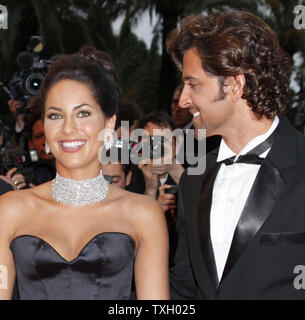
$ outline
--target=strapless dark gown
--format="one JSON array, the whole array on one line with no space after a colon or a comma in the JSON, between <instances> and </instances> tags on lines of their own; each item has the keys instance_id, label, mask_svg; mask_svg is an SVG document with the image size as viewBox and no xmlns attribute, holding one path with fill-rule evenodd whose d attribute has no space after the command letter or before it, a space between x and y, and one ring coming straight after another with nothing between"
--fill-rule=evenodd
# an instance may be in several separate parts
<instances>
[{"instance_id":1,"label":"strapless dark gown","mask_svg":"<svg viewBox=\"0 0 305 320\"><path fill-rule=\"evenodd\" d=\"M26 235L20 236L12 240L10 247L13 254L15 266L20 299L59 300L95 299L100 300L121 300L129 299L133 272L135 243L133 239L125 233L107 232L97 235L89 241L74 260L70 261L65 260L55 249L43 240L37 237Z\"/></svg>"}]
</instances>

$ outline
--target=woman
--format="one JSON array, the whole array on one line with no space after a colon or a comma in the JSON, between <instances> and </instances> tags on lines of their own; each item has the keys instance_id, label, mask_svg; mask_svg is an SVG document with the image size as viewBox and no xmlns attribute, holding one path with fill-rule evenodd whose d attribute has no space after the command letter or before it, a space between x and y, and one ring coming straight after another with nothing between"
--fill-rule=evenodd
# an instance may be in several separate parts
<instances>
[{"instance_id":1,"label":"woman","mask_svg":"<svg viewBox=\"0 0 305 320\"><path fill-rule=\"evenodd\" d=\"M66 57L62 57L53 64L45 80L41 94L44 104L43 116L45 133L48 146L56 160L57 175L54 180L30 189L8 193L0 198L0 265L5 266L8 272L7 289L0 289L0 298L10 299L16 273L20 299L128 299L134 265L137 295L138 299L169 299L167 270L168 238L165 222L162 211L156 202L146 197L128 192L108 184L102 176L98 155L102 142L98 139L100 131L104 129L114 129L118 102L117 88L102 66L76 55Z\"/></svg>"}]
</instances>

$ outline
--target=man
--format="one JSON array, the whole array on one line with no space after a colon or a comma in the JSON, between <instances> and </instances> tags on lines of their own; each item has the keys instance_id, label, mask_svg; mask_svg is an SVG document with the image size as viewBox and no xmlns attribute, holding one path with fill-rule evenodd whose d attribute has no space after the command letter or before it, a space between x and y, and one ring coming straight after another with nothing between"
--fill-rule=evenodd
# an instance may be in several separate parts
<instances>
[{"instance_id":1,"label":"man","mask_svg":"<svg viewBox=\"0 0 305 320\"><path fill-rule=\"evenodd\" d=\"M179 107L179 101L181 93L183 89L183 85L179 85L175 90L173 94L171 105L172 118L175 124L176 128L180 128L184 130L188 129L192 127L192 115L189 111L188 109L184 109Z\"/></svg>"},{"instance_id":2,"label":"man","mask_svg":"<svg viewBox=\"0 0 305 320\"><path fill-rule=\"evenodd\" d=\"M175 90L173 96L171 105L172 117L175 124L176 128L181 128L184 134L183 139L183 144L178 152L178 159L183 159L183 164L184 168L190 166L187 159L191 159L195 156L198 157L198 140L194 138L194 148L187 148L186 146L187 136L189 129L194 130L194 127L192 123L192 115L188 108L180 108L179 103L180 97L183 89L183 85L179 85ZM207 154L219 146L221 140L219 136L211 136L206 139L205 143L206 147L206 152Z\"/></svg>"},{"instance_id":3,"label":"man","mask_svg":"<svg viewBox=\"0 0 305 320\"><path fill-rule=\"evenodd\" d=\"M36 152L37 156L37 161L33 167L30 184L31 187L36 186L51 180L55 178L56 174L54 157L51 153L47 153L45 148L46 142L46 138L44 132L44 127L43 122L41 119L41 111L42 103L40 98L41 97L37 96L31 100L32 107L32 111L28 116L25 128L26 130L29 151Z\"/></svg>"},{"instance_id":4,"label":"man","mask_svg":"<svg viewBox=\"0 0 305 320\"><path fill-rule=\"evenodd\" d=\"M299 290L300 275L294 273L296 266L305 265L305 138L293 128L283 114L289 101L290 60L280 47L277 39L269 27L259 18L248 12L239 11L228 13L212 14L208 16L190 16L182 20L180 27L172 31L167 41L168 50L176 64L183 69L184 88L178 104L192 113L194 128L205 129L207 136L220 135L222 139L219 149L211 152L207 157L205 173L199 176L183 174L179 187L178 221L179 239L174 268L171 272L172 299L305 299L305 290Z\"/></svg>"},{"instance_id":5,"label":"man","mask_svg":"<svg viewBox=\"0 0 305 320\"><path fill-rule=\"evenodd\" d=\"M176 220L177 215L176 208L176 193L175 191L183 171L183 167L175 158L176 149L175 139L172 133L175 128L175 126L170 116L165 112L161 111L161 112L151 114L144 117L141 125L147 132L150 137L155 139L155 147L150 159L144 159L139 163L139 167L143 174L145 182L145 189L144 193L150 197L157 200L163 209L166 219L169 236L169 267L173 266L173 261L177 243ZM159 144L159 149L156 142L159 138L160 143L162 138L164 139L163 144ZM150 140L151 146L153 146L153 142Z\"/></svg>"},{"instance_id":6,"label":"man","mask_svg":"<svg viewBox=\"0 0 305 320\"><path fill-rule=\"evenodd\" d=\"M131 182L132 174L131 168L130 164L122 164L120 159L119 157L119 161L115 163L111 163L103 164L101 166L103 174L106 180L110 183L122 189L127 189Z\"/></svg>"}]
</instances>

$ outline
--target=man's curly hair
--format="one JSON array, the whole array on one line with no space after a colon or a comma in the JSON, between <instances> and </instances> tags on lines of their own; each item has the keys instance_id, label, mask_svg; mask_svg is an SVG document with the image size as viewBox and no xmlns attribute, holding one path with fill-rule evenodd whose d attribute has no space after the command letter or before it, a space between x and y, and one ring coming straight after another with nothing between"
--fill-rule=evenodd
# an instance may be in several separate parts
<instances>
[{"instance_id":1,"label":"man's curly hair","mask_svg":"<svg viewBox=\"0 0 305 320\"><path fill-rule=\"evenodd\" d=\"M234 76L244 74L246 81L242 98L246 100L251 109L258 117L265 116L271 120L276 115L283 115L290 100L289 89L289 82L291 70L290 56L280 47L278 39L267 24L262 20L249 12L243 11L235 11L228 13L211 14L207 16L197 15L189 16L183 19L178 27L171 32L167 39L167 50L180 70L183 68L183 57L186 50L195 49L201 58L203 70L215 76L220 77Z\"/></svg>"}]
</instances>

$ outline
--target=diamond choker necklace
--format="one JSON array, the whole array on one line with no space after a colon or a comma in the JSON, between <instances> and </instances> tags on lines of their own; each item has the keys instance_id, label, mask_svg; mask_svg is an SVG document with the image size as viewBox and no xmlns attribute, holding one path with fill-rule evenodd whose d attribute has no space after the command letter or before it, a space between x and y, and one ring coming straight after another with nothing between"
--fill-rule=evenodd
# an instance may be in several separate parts
<instances>
[{"instance_id":1,"label":"diamond choker necklace","mask_svg":"<svg viewBox=\"0 0 305 320\"><path fill-rule=\"evenodd\" d=\"M93 204L98 202L102 200L106 197L108 190L108 183L103 176L101 170L99 176L91 179L85 180L74 180L62 177L57 173L55 178L52 182L52 196L55 201L60 202L67 205L76 206L84 206Z\"/></svg>"}]
</instances>

